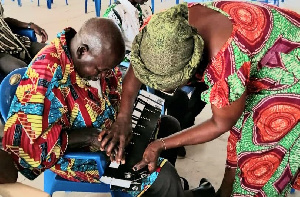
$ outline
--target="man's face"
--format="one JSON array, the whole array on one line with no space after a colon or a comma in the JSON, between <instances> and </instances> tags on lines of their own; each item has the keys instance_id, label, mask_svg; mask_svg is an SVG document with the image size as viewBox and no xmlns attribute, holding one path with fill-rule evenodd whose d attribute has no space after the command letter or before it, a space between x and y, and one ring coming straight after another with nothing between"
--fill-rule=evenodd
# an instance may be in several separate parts
<instances>
[{"instance_id":1,"label":"man's face","mask_svg":"<svg viewBox=\"0 0 300 197\"><path fill-rule=\"evenodd\" d=\"M79 75L79 76L88 80L92 80L95 81L101 78L104 78L111 70L113 68L117 65L113 60L112 62L113 57L106 56L108 57L104 58L104 57L100 55L96 56L91 55L90 53L86 53L81 59L73 59L73 61L75 69Z\"/></svg>"}]
</instances>

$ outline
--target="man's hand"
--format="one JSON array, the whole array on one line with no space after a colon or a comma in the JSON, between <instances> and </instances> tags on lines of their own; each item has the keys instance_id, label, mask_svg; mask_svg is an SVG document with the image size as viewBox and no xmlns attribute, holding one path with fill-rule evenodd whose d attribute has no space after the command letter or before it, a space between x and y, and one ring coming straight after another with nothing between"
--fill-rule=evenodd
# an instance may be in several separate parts
<instances>
[{"instance_id":1,"label":"man's hand","mask_svg":"<svg viewBox=\"0 0 300 197\"><path fill-rule=\"evenodd\" d=\"M18 176L18 172L14 164L12 157L6 152L0 149L0 184L11 183L15 183L17 180Z\"/></svg>"},{"instance_id":2,"label":"man's hand","mask_svg":"<svg viewBox=\"0 0 300 197\"><path fill-rule=\"evenodd\" d=\"M134 169L132 170L137 171L145 167L146 166L148 166L148 169L150 173L154 172L157 167L157 164L158 158L161 152L164 148L164 145L162 141L160 140L156 140L148 145L148 146L145 150L143 155L143 159L132 168Z\"/></svg>"},{"instance_id":3,"label":"man's hand","mask_svg":"<svg viewBox=\"0 0 300 197\"><path fill-rule=\"evenodd\" d=\"M67 146L68 151L77 151L84 147L92 146L94 147L98 147L100 150L100 143L98 140L98 136L101 131L102 133L101 129L90 127L92 128L84 128L69 130L67 131L68 135L68 148Z\"/></svg>"},{"instance_id":4,"label":"man's hand","mask_svg":"<svg viewBox=\"0 0 300 197\"><path fill-rule=\"evenodd\" d=\"M39 34L37 35L41 36L42 40L41 43L45 43L48 39L48 35L44 29L33 23L32 23L30 28L34 30L36 34Z\"/></svg>"},{"instance_id":5,"label":"man's hand","mask_svg":"<svg viewBox=\"0 0 300 197\"><path fill-rule=\"evenodd\" d=\"M99 134L99 138L97 139L102 142L101 143L100 150L104 151L105 150L108 156L110 156L114 153L114 157L110 157L112 158L119 163L124 159L124 151L125 147L129 142L131 138L132 131L131 122L131 116L129 117L118 117L116 121L113 123L112 127L108 130L103 131Z\"/></svg>"}]
</instances>

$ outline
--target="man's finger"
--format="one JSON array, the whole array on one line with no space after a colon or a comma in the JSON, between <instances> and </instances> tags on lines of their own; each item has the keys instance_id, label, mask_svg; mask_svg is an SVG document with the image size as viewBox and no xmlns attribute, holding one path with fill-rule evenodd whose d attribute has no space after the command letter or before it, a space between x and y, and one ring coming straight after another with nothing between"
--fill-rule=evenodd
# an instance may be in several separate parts
<instances>
[{"instance_id":1,"label":"man's finger","mask_svg":"<svg viewBox=\"0 0 300 197\"><path fill-rule=\"evenodd\" d=\"M104 151L107 144L111 139L112 137L113 136L108 134L104 139L102 139L100 147L101 152L102 151Z\"/></svg>"},{"instance_id":2,"label":"man's finger","mask_svg":"<svg viewBox=\"0 0 300 197\"><path fill-rule=\"evenodd\" d=\"M115 161L115 154L111 154L110 157L110 161L113 162Z\"/></svg>"},{"instance_id":3,"label":"man's finger","mask_svg":"<svg viewBox=\"0 0 300 197\"><path fill-rule=\"evenodd\" d=\"M136 171L137 171L143 168L147 165L148 165L148 161L147 163L144 159L142 160L133 167L133 170Z\"/></svg>"},{"instance_id":4,"label":"man's finger","mask_svg":"<svg viewBox=\"0 0 300 197\"><path fill-rule=\"evenodd\" d=\"M106 153L109 157L111 154L111 153L114 149L116 145L116 141L115 140L111 140L107 147L106 148Z\"/></svg>"},{"instance_id":5,"label":"man's finger","mask_svg":"<svg viewBox=\"0 0 300 197\"><path fill-rule=\"evenodd\" d=\"M116 161L120 163L123 158L125 147L125 138L124 136L120 136L119 145L118 149L119 147L118 154L116 156Z\"/></svg>"},{"instance_id":6,"label":"man's finger","mask_svg":"<svg viewBox=\"0 0 300 197\"><path fill-rule=\"evenodd\" d=\"M99 133L98 138L99 143L101 140L102 142L103 137L107 134L106 131L107 130L103 130Z\"/></svg>"}]
</instances>

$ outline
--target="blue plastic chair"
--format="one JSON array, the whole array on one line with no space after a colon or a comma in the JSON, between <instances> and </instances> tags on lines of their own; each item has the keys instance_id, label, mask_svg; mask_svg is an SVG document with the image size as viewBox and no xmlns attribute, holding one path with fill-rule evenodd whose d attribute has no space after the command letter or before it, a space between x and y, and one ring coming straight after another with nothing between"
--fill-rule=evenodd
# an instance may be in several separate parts
<instances>
[{"instance_id":1,"label":"blue plastic chair","mask_svg":"<svg viewBox=\"0 0 300 197\"><path fill-rule=\"evenodd\" d=\"M101 0L94 0L95 4L96 16L99 17L100 17L101 4ZM89 0L85 0L85 13L87 13L87 1ZM110 0L110 4L111 4L111 0Z\"/></svg>"},{"instance_id":2,"label":"blue plastic chair","mask_svg":"<svg viewBox=\"0 0 300 197\"><path fill-rule=\"evenodd\" d=\"M279 6L279 0L252 0L250 1L255 1L263 3L273 4L274 5ZM284 2L284 0L281 0L281 2Z\"/></svg>"},{"instance_id":3,"label":"blue plastic chair","mask_svg":"<svg viewBox=\"0 0 300 197\"><path fill-rule=\"evenodd\" d=\"M46 0L47 4L47 8L50 9L51 9L51 5L53 2L53 0ZM17 0L18 2L18 4L21 8L22 4L21 0ZM39 0L38 1L38 6L40 6L40 4ZM66 5L68 5L68 1L66 0ZM2 5L4 2L4 0L2 0ZM30 1L33 2L33 0ZM11 0L13 1L15 0Z\"/></svg>"},{"instance_id":4,"label":"blue plastic chair","mask_svg":"<svg viewBox=\"0 0 300 197\"><path fill-rule=\"evenodd\" d=\"M53 4L53 0L46 0L47 4L47 8L50 9L51 9L51 5ZM66 5L68 5L68 1L66 0ZM39 0L38 1L38 6L40 6Z\"/></svg>"},{"instance_id":5,"label":"blue plastic chair","mask_svg":"<svg viewBox=\"0 0 300 197\"><path fill-rule=\"evenodd\" d=\"M154 11L155 0L151 0L151 4L152 12L153 14L155 10Z\"/></svg>"},{"instance_id":6,"label":"blue plastic chair","mask_svg":"<svg viewBox=\"0 0 300 197\"><path fill-rule=\"evenodd\" d=\"M16 29L12 28L12 32L16 34L29 37L32 42L37 42L37 38L35 33L34 30L30 29L19 29L21 28ZM0 83L1 83L5 76L5 74L4 76L1 72L0 75ZM0 119L3 124L4 122L3 118L0 113Z\"/></svg>"},{"instance_id":7,"label":"blue plastic chair","mask_svg":"<svg viewBox=\"0 0 300 197\"><path fill-rule=\"evenodd\" d=\"M18 4L18 6L22 7L20 6L22 6L21 0L17 0ZM4 0L2 0L1 3L4 4ZM11 0L13 1L15 0Z\"/></svg>"},{"instance_id":8,"label":"blue plastic chair","mask_svg":"<svg viewBox=\"0 0 300 197\"><path fill-rule=\"evenodd\" d=\"M8 114L12 100L13 98L22 76L23 76L27 69L28 68L20 68L15 70L6 76L2 81L0 85L0 93L1 91L0 100L0 110L2 117L5 123L7 120Z\"/></svg>"},{"instance_id":9,"label":"blue plastic chair","mask_svg":"<svg viewBox=\"0 0 300 197\"><path fill-rule=\"evenodd\" d=\"M12 32L19 35L24 36L30 37L28 38L33 42L37 42L37 38L35 33L33 29L21 28L11 28ZM0 73L0 84L1 82L4 78L6 76L2 76L4 75Z\"/></svg>"},{"instance_id":10,"label":"blue plastic chair","mask_svg":"<svg viewBox=\"0 0 300 197\"><path fill-rule=\"evenodd\" d=\"M66 180L57 175L53 172L50 170L46 170L44 173L44 191L46 192L52 196L55 191L89 192L100 193L111 193L111 197L130 197L130 195L126 193L119 191L111 191L109 185L102 183L96 183L78 182L74 182ZM85 152L81 153L68 153L64 156L65 158L84 159L92 159L96 161L98 167L99 175L101 176L104 172L104 170L107 165L105 157L103 154L88 152Z\"/></svg>"},{"instance_id":11,"label":"blue plastic chair","mask_svg":"<svg viewBox=\"0 0 300 197\"><path fill-rule=\"evenodd\" d=\"M19 29L13 29L12 27L12 32L16 34L29 37L29 39L33 42L37 42L37 38L35 33L33 29L28 29L24 28L23 30L23 28Z\"/></svg>"}]
</instances>

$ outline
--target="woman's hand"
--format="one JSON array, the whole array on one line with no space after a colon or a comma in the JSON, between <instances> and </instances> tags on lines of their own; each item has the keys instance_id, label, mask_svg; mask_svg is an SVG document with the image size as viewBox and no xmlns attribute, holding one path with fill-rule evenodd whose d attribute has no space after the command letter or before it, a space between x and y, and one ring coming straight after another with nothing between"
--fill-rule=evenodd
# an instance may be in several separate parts
<instances>
[{"instance_id":1,"label":"woman's hand","mask_svg":"<svg viewBox=\"0 0 300 197\"><path fill-rule=\"evenodd\" d=\"M101 142L100 150L104 151L105 150L108 156L112 156L112 152L115 156L110 158L114 158L119 164L124 158L124 151L125 147L129 142L131 138L132 132L131 116L121 117L119 116L116 120L112 125L112 127L108 130L104 130L99 134L98 141L102 141ZM116 149L117 147L117 151L115 151Z\"/></svg>"},{"instance_id":2,"label":"woman's hand","mask_svg":"<svg viewBox=\"0 0 300 197\"><path fill-rule=\"evenodd\" d=\"M165 147L163 141L161 140L157 140L149 144L145 151L144 150L143 158L140 162L136 164L133 168L134 171L137 171L145 167L146 166L148 166L148 169L150 173L154 172L157 167L157 164L158 158L161 152L164 148Z\"/></svg>"},{"instance_id":3,"label":"woman's hand","mask_svg":"<svg viewBox=\"0 0 300 197\"><path fill-rule=\"evenodd\" d=\"M34 30L37 35L41 36L42 40L41 43L45 43L48 39L48 35L44 29L33 23L32 22L30 28Z\"/></svg>"}]
</instances>

